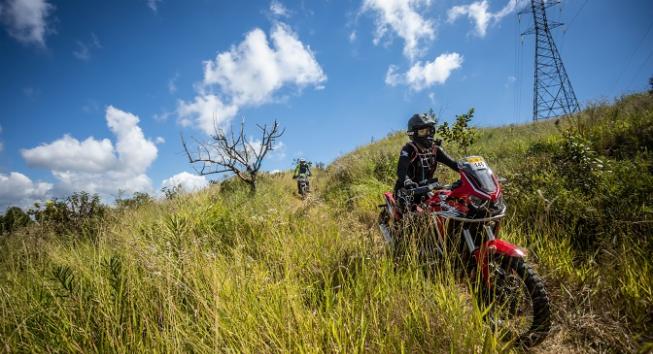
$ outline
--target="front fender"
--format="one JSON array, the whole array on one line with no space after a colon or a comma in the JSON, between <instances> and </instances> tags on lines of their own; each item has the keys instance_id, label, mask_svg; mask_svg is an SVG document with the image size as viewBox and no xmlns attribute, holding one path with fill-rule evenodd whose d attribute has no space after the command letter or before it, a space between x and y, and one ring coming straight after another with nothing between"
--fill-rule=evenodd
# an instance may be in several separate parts
<instances>
[{"instance_id":1,"label":"front fender","mask_svg":"<svg viewBox=\"0 0 653 354\"><path fill-rule=\"evenodd\" d=\"M527 251L507 241L499 239L495 239L493 240L489 240L483 243L473 254L474 257L477 263L477 268L481 270L482 277L486 281L488 286L491 286L489 277L488 258L495 254L503 256L519 258L525 258Z\"/></svg>"},{"instance_id":2,"label":"front fender","mask_svg":"<svg viewBox=\"0 0 653 354\"><path fill-rule=\"evenodd\" d=\"M479 252L483 255L490 254L496 254L513 257L523 258L527 255L527 251L511 243L504 240L499 239L495 239L486 241L480 248Z\"/></svg>"}]
</instances>

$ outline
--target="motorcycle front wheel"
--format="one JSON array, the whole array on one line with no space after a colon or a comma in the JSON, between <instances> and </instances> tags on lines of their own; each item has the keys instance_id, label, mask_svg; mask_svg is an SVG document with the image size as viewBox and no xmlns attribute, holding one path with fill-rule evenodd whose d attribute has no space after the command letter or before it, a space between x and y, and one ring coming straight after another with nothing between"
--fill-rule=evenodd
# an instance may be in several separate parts
<instances>
[{"instance_id":1,"label":"motorcycle front wheel","mask_svg":"<svg viewBox=\"0 0 653 354\"><path fill-rule=\"evenodd\" d=\"M521 258L499 256L488 258L488 279L484 280L479 279L479 304L484 311L486 320L505 340L511 341L517 346L526 348L534 346L543 341L549 333L551 325L550 301L541 277Z\"/></svg>"}]
</instances>

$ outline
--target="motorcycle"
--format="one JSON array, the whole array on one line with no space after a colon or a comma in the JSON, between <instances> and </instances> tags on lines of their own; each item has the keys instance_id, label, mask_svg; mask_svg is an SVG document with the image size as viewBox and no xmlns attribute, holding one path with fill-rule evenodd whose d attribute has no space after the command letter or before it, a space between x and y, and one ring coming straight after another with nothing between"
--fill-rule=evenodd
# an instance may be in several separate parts
<instances>
[{"instance_id":1,"label":"motorcycle","mask_svg":"<svg viewBox=\"0 0 653 354\"><path fill-rule=\"evenodd\" d=\"M300 174L297 178L298 188L299 194L300 194L302 198L304 198L308 195L309 191L309 183L308 176L305 174Z\"/></svg>"},{"instance_id":2,"label":"motorcycle","mask_svg":"<svg viewBox=\"0 0 653 354\"><path fill-rule=\"evenodd\" d=\"M436 182L397 192L398 202L392 192L384 193L385 203L379 216L379 227L387 244L394 249L403 241L406 221L413 216L425 217L429 226L419 232L418 237L430 239L434 245L427 250L441 256L453 252L464 273L468 275L476 294L475 298L489 324L503 333L518 346L531 347L545 339L551 327L550 301L542 280L526 259L526 250L499 238L501 220L505 215L506 209L499 180L481 156L468 156L460 162L460 179L449 186L441 186Z\"/></svg>"}]
</instances>

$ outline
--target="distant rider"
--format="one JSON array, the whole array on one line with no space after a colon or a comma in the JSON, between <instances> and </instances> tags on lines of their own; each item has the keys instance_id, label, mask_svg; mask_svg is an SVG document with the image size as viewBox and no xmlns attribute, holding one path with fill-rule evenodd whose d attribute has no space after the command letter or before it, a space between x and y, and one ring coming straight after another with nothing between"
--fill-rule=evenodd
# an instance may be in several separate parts
<instances>
[{"instance_id":1,"label":"distant rider","mask_svg":"<svg viewBox=\"0 0 653 354\"><path fill-rule=\"evenodd\" d=\"M440 140L435 141L434 137L436 130L436 124L432 117L426 114L415 114L408 120L407 133L411 141L406 144L402 149L400 155L397 170L397 179L394 189L395 196L397 196L398 191L403 188L409 189L428 184L437 181L434 176L439 161L455 171L460 171L457 162L447 155L440 145Z\"/></svg>"},{"instance_id":2,"label":"distant rider","mask_svg":"<svg viewBox=\"0 0 653 354\"><path fill-rule=\"evenodd\" d=\"M302 175L306 177L311 176L310 165L304 158L300 158L299 161L296 166L294 171L293 178L296 179ZM302 194L301 193L300 180L297 181L298 193ZM306 180L307 187L309 187L309 182L307 177Z\"/></svg>"}]
</instances>

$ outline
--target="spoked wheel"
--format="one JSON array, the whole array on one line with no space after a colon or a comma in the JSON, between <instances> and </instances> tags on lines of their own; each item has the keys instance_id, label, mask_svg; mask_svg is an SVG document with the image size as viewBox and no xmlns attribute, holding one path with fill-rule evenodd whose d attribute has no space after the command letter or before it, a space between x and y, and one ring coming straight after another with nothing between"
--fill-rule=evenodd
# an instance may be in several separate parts
<instances>
[{"instance_id":1,"label":"spoked wheel","mask_svg":"<svg viewBox=\"0 0 653 354\"><path fill-rule=\"evenodd\" d=\"M503 338L509 341L513 341L517 346L526 347L531 347L538 344L545 339L549 332L551 326L550 311L550 301L541 278L523 259L510 257L489 257L488 262L488 281L481 281L479 296L480 304L486 311L486 319L492 327L499 331Z\"/></svg>"}]
</instances>

